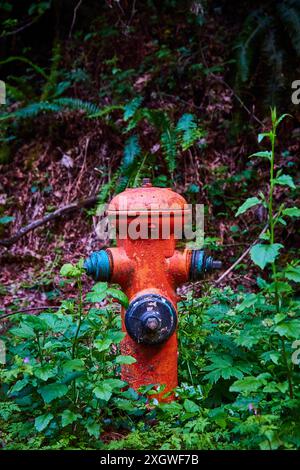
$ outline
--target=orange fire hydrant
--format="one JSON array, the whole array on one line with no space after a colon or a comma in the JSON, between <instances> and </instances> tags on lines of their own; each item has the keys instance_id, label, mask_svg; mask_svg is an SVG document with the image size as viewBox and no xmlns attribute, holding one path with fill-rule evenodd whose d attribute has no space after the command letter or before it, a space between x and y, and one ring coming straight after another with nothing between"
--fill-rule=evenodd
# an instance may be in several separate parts
<instances>
[{"instance_id":1,"label":"orange fire hydrant","mask_svg":"<svg viewBox=\"0 0 300 470\"><path fill-rule=\"evenodd\" d=\"M121 344L121 354L134 356L136 363L122 366L121 378L136 390L143 385L166 385L162 395L172 391L177 385L177 337L175 332L177 324L177 301L176 288L184 283L202 278L203 274L221 266L221 262L206 256L203 250L176 250L176 230L182 226L189 206L184 198L168 188L153 187L146 177L141 188L128 189L114 197L108 207L108 215L116 232L117 247L105 249L92 253L84 265L86 272L98 281L108 281L119 284L129 299L129 306L126 311L122 306L122 329L126 334Z\"/></svg>"}]
</instances>

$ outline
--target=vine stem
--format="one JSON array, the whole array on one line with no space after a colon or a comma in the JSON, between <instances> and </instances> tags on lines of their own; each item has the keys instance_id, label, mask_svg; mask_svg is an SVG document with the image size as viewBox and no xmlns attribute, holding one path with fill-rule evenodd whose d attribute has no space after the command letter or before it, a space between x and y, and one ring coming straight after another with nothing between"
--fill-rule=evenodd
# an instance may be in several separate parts
<instances>
[{"instance_id":1,"label":"vine stem","mask_svg":"<svg viewBox=\"0 0 300 470\"><path fill-rule=\"evenodd\" d=\"M272 132L270 133L271 147L270 174L270 188L269 195L268 208L270 236L270 245L273 245L275 241L274 230L275 225L276 221L276 216L273 215L273 203L274 181L275 148L276 133L277 123L275 114L275 118L272 118ZM288 362L284 339L280 338L281 343L282 347L282 355L284 363L286 367L288 384L289 386L289 395L292 400L293 396L294 396L293 391L292 374ZM278 291L277 280L277 271L275 261L272 264L272 268L273 278L275 283L274 296L276 312L278 315L280 312L280 300Z\"/></svg>"}]
</instances>

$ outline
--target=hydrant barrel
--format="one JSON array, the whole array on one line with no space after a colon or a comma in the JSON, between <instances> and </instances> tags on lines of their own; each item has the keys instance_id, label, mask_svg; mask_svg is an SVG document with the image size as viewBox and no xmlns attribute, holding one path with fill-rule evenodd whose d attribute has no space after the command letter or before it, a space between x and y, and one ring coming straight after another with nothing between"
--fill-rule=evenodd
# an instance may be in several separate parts
<instances>
[{"instance_id":1,"label":"hydrant barrel","mask_svg":"<svg viewBox=\"0 0 300 470\"><path fill-rule=\"evenodd\" d=\"M116 232L117 246L92 253L84 264L87 273L95 279L119 284L126 294L130 302L127 309L121 308L122 329L126 334L121 344L121 354L134 356L136 363L121 366L121 378L137 391L142 385L165 385L164 391L157 398L162 400L165 393L169 393L167 400L173 399L172 392L177 385L177 339L176 330L178 322L177 315L177 299L176 288L188 281L194 281L215 269L220 269L221 263L206 255L203 250L188 250L180 251L176 249L177 232L181 229L185 221L185 216L190 213L190 208L184 198L169 188L152 187L150 179L144 179L141 188L128 189L114 197L107 208L111 225Z\"/></svg>"}]
</instances>

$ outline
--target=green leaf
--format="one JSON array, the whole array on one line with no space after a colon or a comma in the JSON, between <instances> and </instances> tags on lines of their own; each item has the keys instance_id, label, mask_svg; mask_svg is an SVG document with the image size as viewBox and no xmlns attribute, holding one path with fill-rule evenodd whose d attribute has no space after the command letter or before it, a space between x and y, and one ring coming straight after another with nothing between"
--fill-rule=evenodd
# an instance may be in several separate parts
<instances>
[{"instance_id":1,"label":"green leaf","mask_svg":"<svg viewBox=\"0 0 300 470\"><path fill-rule=\"evenodd\" d=\"M93 436L97 439L99 438L100 432L100 426L98 423L94 422L90 422L85 425L85 426L89 435L92 436Z\"/></svg>"},{"instance_id":2,"label":"green leaf","mask_svg":"<svg viewBox=\"0 0 300 470\"><path fill-rule=\"evenodd\" d=\"M66 263L61 267L60 272L61 276L69 278L76 278L81 276L81 271L78 266L73 265L70 263Z\"/></svg>"},{"instance_id":3,"label":"green leaf","mask_svg":"<svg viewBox=\"0 0 300 470\"><path fill-rule=\"evenodd\" d=\"M300 217L300 209L296 207L290 207L292 208L287 208L283 210L282 214L291 217Z\"/></svg>"},{"instance_id":4,"label":"green leaf","mask_svg":"<svg viewBox=\"0 0 300 470\"><path fill-rule=\"evenodd\" d=\"M39 417L35 418L35 423L34 425L37 430L38 431L40 432L44 430L48 425L54 417L53 414L49 413L41 415Z\"/></svg>"},{"instance_id":5,"label":"green leaf","mask_svg":"<svg viewBox=\"0 0 300 470\"><path fill-rule=\"evenodd\" d=\"M261 200L256 197L250 197L241 205L235 215L235 217L236 217L242 214L248 210L250 208L258 204L261 204Z\"/></svg>"},{"instance_id":6,"label":"green leaf","mask_svg":"<svg viewBox=\"0 0 300 470\"><path fill-rule=\"evenodd\" d=\"M121 356L117 356L116 361L117 364L124 364L128 365L132 364L136 362L136 359L130 356L124 355L119 355Z\"/></svg>"},{"instance_id":7,"label":"green leaf","mask_svg":"<svg viewBox=\"0 0 300 470\"><path fill-rule=\"evenodd\" d=\"M281 115L276 122L276 128L281 122L281 121L287 117L292 117L290 114L286 113L285 113Z\"/></svg>"},{"instance_id":8,"label":"green leaf","mask_svg":"<svg viewBox=\"0 0 300 470\"><path fill-rule=\"evenodd\" d=\"M195 413L199 412L199 406L191 400L187 399L185 399L183 405L184 408L186 412L191 413Z\"/></svg>"},{"instance_id":9,"label":"green leaf","mask_svg":"<svg viewBox=\"0 0 300 470\"><path fill-rule=\"evenodd\" d=\"M252 247L250 251L251 260L263 270L268 263L273 263L278 255L280 250L283 246L284 245L277 243L269 245L267 244L257 244Z\"/></svg>"},{"instance_id":10,"label":"green leaf","mask_svg":"<svg viewBox=\"0 0 300 470\"><path fill-rule=\"evenodd\" d=\"M102 301L106 296L106 293L104 292L100 294L98 293L93 292L89 292L86 296L86 300L87 302L98 303Z\"/></svg>"},{"instance_id":11,"label":"green leaf","mask_svg":"<svg viewBox=\"0 0 300 470\"><path fill-rule=\"evenodd\" d=\"M84 361L81 359L71 359L66 361L62 364L62 368L64 372L66 372L79 371L84 369Z\"/></svg>"},{"instance_id":12,"label":"green leaf","mask_svg":"<svg viewBox=\"0 0 300 470\"><path fill-rule=\"evenodd\" d=\"M261 376L256 377L252 376L248 376L234 382L231 386L229 390L233 392L235 392L250 393L255 392L264 385L266 384L266 380L264 376L263 375L265 374L261 374Z\"/></svg>"},{"instance_id":13,"label":"green leaf","mask_svg":"<svg viewBox=\"0 0 300 470\"><path fill-rule=\"evenodd\" d=\"M300 332L300 320L298 320L294 319L294 320L287 321L280 323L279 324L275 326L274 331L276 331L280 336L290 338L295 338L295 339L299 338Z\"/></svg>"},{"instance_id":14,"label":"green leaf","mask_svg":"<svg viewBox=\"0 0 300 470\"><path fill-rule=\"evenodd\" d=\"M272 153L271 151L260 151L250 155L249 158L255 157L266 158L271 161Z\"/></svg>"},{"instance_id":15,"label":"green leaf","mask_svg":"<svg viewBox=\"0 0 300 470\"><path fill-rule=\"evenodd\" d=\"M46 381L50 378L55 376L57 373L57 368L50 364L46 364L39 367L38 366L34 367L33 371L35 376L41 380Z\"/></svg>"},{"instance_id":16,"label":"green leaf","mask_svg":"<svg viewBox=\"0 0 300 470\"><path fill-rule=\"evenodd\" d=\"M124 387L128 384L124 381L119 379L111 378L110 379L106 379L105 382L107 384L113 389L119 389Z\"/></svg>"},{"instance_id":17,"label":"green leaf","mask_svg":"<svg viewBox=\"0 0 300 470\"><path fill-rule=\"evenodd\" d=\"M213 364L204 367L204 371L211 371L203 377L209 380L210 383L216 383L221 377L226 380L232 377L239 378L243 378L244 372L248 372L249 368L246 364L242 363L233 364L233 358L227 354L220 355L215 353L209 353L208 355Z\"/></svg>"},{"instance_id":18,"label":"green leaf","mask_svg":"<svg viewBox=\"0 0 300 470\"><path fill-rule=\"evenodd\" d=\"M75 413L70 410L66 409L68 410L64 410L61 416L62 418L62 427L64 427L75 422L78 418L82 418L82 415L78 413Z\"/></svg>"},{"instance_id":19,"label":"green leaf","mask_svg":"<svg viewBox=\"0 0 300 470\"><path fill-rule=\"evenodd\" d=\"M296 189L296 187L294 183L293 178L289 175L282 174L274 179L274 183L278 185L287 186L293 189Z\"/></svg>"},{"instance_id":20,"label":"green leaf","mask_svg":"<svg viewBox=\"0 0 300 470\"><path fill-rule=\"evenodd\" d=\"M10 395L14 395L16 393L20 391L28 385L29 381L29 379L27 378L25 378L21 380L18 380L10 390Z\"/></svg>"},{"instance_id":21,"label":"green leaf","mask_svg":"<svg viewBox=\"0 0 300 470\"><path fill-rule=\"evenodd\" d=\"M57 398L61 398L63 396L68 392L68 388L66 385L58 383L53 383L40 388L38 391L41 395L45 403L49 403L53 401L53 400Z\"/></svg>"},{"instance_id":22,"label":"green leaf","mask_svg":"<svg viewBox=\"0 0 300 470\"><path fill-rule=\"evenodd\" d=\"M92 289L95 292L100 293L105 292L108 288L108 283L106 282L98 282L95 284L94 285Z\"/></svg>"},{"instance_id":23,"label":"green leaf","mask_svg":"<svg viewBox=\"0 0 300 470\"><path fill-rule=\"evenodd\" d=\"M294 266L290 265L285 269L284 273L285 277L290 280L299 283L300 281L300 266Z\"/></svg>"},{"instance_id":24,"label":"green leaf","mask_svg":"<svg viewBox=\"0 0 300 470\"><path fill-rule=\"evenodd\" d=\"M34 328L32 328L24 323L22 323L21 322L20 327L12 328L10 329L10 333L20 338L28 339L36 337L36 335L33 329Z\"/></svg>"},{"instance_id":25,"label":"green leaf","mask_svg":"<svg viewBox=\"0 0 300 470\"><path fill-rule=\"evenodd\" d=\"M261 143L264 138L266 137L270 137L270 133L262 133L258 134L258 143Z\"/></svg>"},{"instance_id":26,"label":"green leaf","mask_svg":"<svg viewBox=\"0 0 300 470\"><path fill-rule=\"evenodd\" d=\"M112 395L112 392L113 388L105 381L103 381L97 386L93 389L93 392L97 398L108 402Z\"/></svg>"},{"instance_id":27,"label":"green leaf","mask_svg":"<svg viewBox=\"0 0 300 470\"><path fill-rule=\"evenodd\" d=\"M103 340L95 340L94 343L94 347L100 352L104 351L109 349L113 341L109 338L107 338Z\"/></svg>"},{"instance_id":28,"label":"green leaf","mask_svg":"<svg viewBox=\"0 0 300 470\"><path fill-rule=\"evenodd\" d=\"M129 301L125 293L118 289L113 288L109 288L107 291L107 295L109 295L120 302L120 303L123 307L127 308L129 304Z\"/></svg>"}]
</instances>

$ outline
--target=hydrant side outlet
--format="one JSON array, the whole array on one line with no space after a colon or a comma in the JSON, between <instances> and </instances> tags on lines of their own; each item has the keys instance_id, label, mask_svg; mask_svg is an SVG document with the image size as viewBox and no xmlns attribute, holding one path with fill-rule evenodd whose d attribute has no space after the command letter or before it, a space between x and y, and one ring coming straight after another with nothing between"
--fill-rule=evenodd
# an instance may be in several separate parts
<instances>
[{"instance_id":1,"label":"hydrant side outlet","mask_svg":"<svg viewBox=\"0 0 300 470\"><path fill-rule=\"evenodd\" d=\"M89 258L86 259L83 266L86 271L88 275L92 276L95 281L109 281L111 276L111 262L109 252L105 250L101 250L92 253Z\"/></svg>"}]
</instances>

